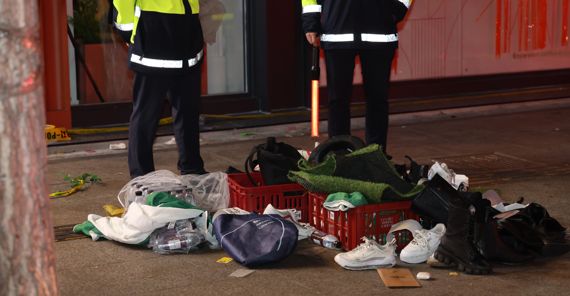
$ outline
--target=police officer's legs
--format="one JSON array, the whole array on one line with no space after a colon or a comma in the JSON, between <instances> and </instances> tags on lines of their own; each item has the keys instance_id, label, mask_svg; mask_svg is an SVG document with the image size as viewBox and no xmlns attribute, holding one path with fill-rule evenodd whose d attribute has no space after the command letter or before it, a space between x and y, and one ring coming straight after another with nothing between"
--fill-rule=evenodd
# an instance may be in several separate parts
<instances>
[{"instance_id":1,"label":"police officer's legs","mask_svg":"<svg viewBox=\"0 0 570 296\"><path fill-rule=\"evenodd\" d=\"M350 100L352 92L352 86L355 57L355 50L338 50L325 50L327 80L328 98L329 113L328 124L328 131L329 137L340 135L350 135Z\"/></svg>"},{"instance_id":2,"label":"police officer's legs","mask_svg":"<svg viewBox=\"0 0 570 296\"><path fill-rule=\"evenodd\" d=\"M135 75L133 91L133 110L130 118L129 133L128 160L130 175L133 178L146 174L155 170L153 158L152 148L159 119L167 89L164 78L157 75L150 75L137 73Z\"/></svg>"},{"instance_id":3,"label":"police officer's legs","mask_svg":"<svg viewBox=\"0 0 570 296\"><path fill-rule=\"evenodd\" d=\"M200 155L199 130L200 98L201 77L200 64L192 66L191 73L173 77L171 84L170 95L172 106L173 120L174 118L173 126L179 154L178 168L181 174L200 174L205 173L203 160Z\"/></svg>"},{"instance_id":4,"label":"police officer's legs","mask_svg":"<svg viewBox=\"0 0 570 296\"><path fill-rule=\"evenodd\" d=\"M367 144L378 144L382 146L384 152L386 152L388 125L388 94L390 75L392 62L395 50L395 46L387 45L384 49L364 50L360 51L364 88L366 96L366 113L365 117L366 133L366 140Z\"/></svg>"}]
</instances>

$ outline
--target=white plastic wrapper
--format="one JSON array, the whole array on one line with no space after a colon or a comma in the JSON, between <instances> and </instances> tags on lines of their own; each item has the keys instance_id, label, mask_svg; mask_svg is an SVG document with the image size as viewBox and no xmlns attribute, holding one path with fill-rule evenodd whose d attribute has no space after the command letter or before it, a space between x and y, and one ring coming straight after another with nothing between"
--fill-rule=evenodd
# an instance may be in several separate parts
<instances>
[{"instance_id":1,"label":"white plastic wrapper","mask_svg":"<svg viewBox=\"0 0 570 296\"><path fill-rule=\"evenodd\" d=\"M220 172L211 173L200 175L184 175L180 176L182 183L186 186L192 189L191 200L186 200L199 208L213 213L221 209L228 208L230 198L229 193L228 178L226 173Z\"/></svg>"},{"instance_id":2,"label":"white plastic wrapper","mask_svg":"<svg viewBox=\"0 0 570 296\"><path fill-rule=\"evenodd\" d=\"M200 209L213 213L220 209L228 208L229 204L229 191L227 174L220 172L215 172L202 175L177 175L167 170L159 170L136 178L130 181L122 188L117 197L121 205L126 209L133 202L144 204L148 195L154 192L167 192L177 198L185 201L195 206Z\"/></svg>"},{"instance_id":3,"label":"white plastic wrapper","mask_svg":"<svg viewBox=\"0 0 570 296\"><path fill-rule=\"evenodd\" d=\"M144 204L146 201L146 196L151 193L156 192L162 192L177 193L177 191L181 191L187 189L182 182L179 176L168 170L158 170L133 179L126 184L117 195L117 199L126 210L132 202Z\"/></svg>"}]
</instances>

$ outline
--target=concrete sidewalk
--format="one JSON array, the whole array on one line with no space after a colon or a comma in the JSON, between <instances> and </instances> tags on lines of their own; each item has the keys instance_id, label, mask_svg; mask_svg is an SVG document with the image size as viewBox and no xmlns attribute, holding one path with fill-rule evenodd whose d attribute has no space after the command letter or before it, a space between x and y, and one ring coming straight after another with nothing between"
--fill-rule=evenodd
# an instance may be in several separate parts
<instances>
[{"instance_id":1,"label":"concrete sidewalk","mask_svg":"<svg viewBox=\"0 0 570 296\"><path fill-rule=\"evenodd\" d=\"M226 255L224 251L203 250L187 255L158 255L149 250L135 248L108 241L93 242L89 238L56 242L58 281L62 295L160 295L177 294L200 295L304 295L308 294L323 295L371 294L389 293L396 295L486 295L491 294L514 295L565 295L570 287L570 255L546 260L540 260L524 266L494 266L495 273L489 276L449 275L449 270L432 269L425 264L415 265L397 264L410 268L414 274L420 271L430 271L434 280L422 282L423 288L407 290L390 290L383 285L376 271L354 272L343 270L332 260L336 252L316 246L306 241L301 242L295 254L278 264L258 269L246 278L232 278L229 274L242 267L234 262L225 265L215 261ZM472 186L498 190L506 201L514 201L521 197L527 202L538 202L547 208L550 214L565 226L570 226L570 120L570 108L474 117L441 118L437 121L417 123L412 122L394 122L390 130L388 151L397 163L403 163L406 154L423 164L434 160L446 162L454 171L469 175ZM67 174L74 176L87 172L95 174L102 178L103 182L76 194L51 201L54 225L59 228L83 222L89 213L104 214L102 204L118 204L116 197L118 192L129 180L125 150L102 153L109 143L76 147L74 151L50 148L50 160L48 164L48 182L50 192L67 187L62 178ZM229 165L241 169L250 149L268 135L279 135L279 140L303 149L311 149L315 141L305 134L308 124L298 124L234 131L203 134L202 154L208 171L225 171ZM176 152L173 145L164 144L169 138L157 140L155 159L158 169L176 170ZM362 136L361 126L356 125L354 134Z\"/></svg>"}]
</instances>

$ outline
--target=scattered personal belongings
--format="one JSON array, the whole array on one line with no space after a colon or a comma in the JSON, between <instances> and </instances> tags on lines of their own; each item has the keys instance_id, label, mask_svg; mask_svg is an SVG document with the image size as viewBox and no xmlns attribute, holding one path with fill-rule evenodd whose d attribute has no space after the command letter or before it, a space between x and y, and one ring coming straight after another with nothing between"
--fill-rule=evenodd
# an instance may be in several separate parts
<instances>
[{"instance_id":1,"label":"scattered personal belongings","mask_svg":"<svg viewBox=\"0 0 570 296\"><path fill-rule=\"evenodd\" d=\"M125 209L121 207L117 207L113 205L107 204L105 205L103 205L103 210L104 209L108 216L115 217L119 217L123 215L125 211Z\"/></svg>"},{"instance_id":2,"label":"scattered personal belongings","mask_svg":"<svg viewBox=\"0 0 570 296\"><path fill-rule=\"evenodd\" d=\"M411 184L406 181L398 174L393 165L385 156L379 145L373 144L345 155L331 155L322 162L316 165L304 160L299 162L300 171L292 171L288 174L290 179L300 184L308 190L314 192L330 193L343 192L359 192L363 194L369 203L378 203L386 201L399 201L412 199L423 190L423 186Z\"/></svg>"},{"instance_id":3,"label":"scattered personal belongings","mask_svg":"<svg viewBox=\"0 0 570 296\"><path fill-rule=\"evenodd\" d=\"M338 135L330 138L324 142L316 146L310 153L308 160L311 163L316 164L320 163L330 156L335 155L345 155L365 147L366 146L363 140L357 137L349 135Z\"/></svg>"},{"instance_id":4,"label":"scattered personal belongings","mask_svg":"<svg viewBox=\"0 0 570 296\"><path fill-rule=\"evenodd\" d=\"M445 233L446 229L444 224L438 224L431 229L423 229L419 222L412 219L408 219L392 225L387 235L388 240L392 239L394 235L401 231L406 230L412 234L413 238L401 251L399 256L401 261L406 263L415 264L426 262L430 256L432 256L439 245L441 238Z\"/></svg>"},{"instance_id":5,"label":"scattered personal belongings","mask_svg":"<svg viewBox=\"0 0 570 296\"><path fill-rule=\"evenodd\" d=\"M272 204L268 204L264 210L263 215L276 215L280 217L293 223L297 227L299 236L298 235L298 240L302 240L307 238L313 234L316 229L308 223L298 222L301 218L301 212L295 209L276 209Z\"/></svg>"},{"instance_id":6,"label":"scattered personal belongings","mask_svg":"<svg viewBox=\"0 0 570 296\"><path fill-rule=\"evenodd\" d=\"M271 185L292 183L287 176L290 170L298 170L298 163L303 157L296 148L283 142L277 142L275 137L268 137L265 143L254 146L245 161L245 170L253 185L257 183L251 175L251 173L259 164L259 170L263 180L263 185Z\"/></svg>"},{"instance_id":7,"label":"scattered personal belongings","mask_svg":"<svg viewBox=\"0 0 570 296\"><path fill-rule=\"evenodd\" d=\"M104 217L93 214L88 215L87 219L84 223L76 225L73 230L77 233L83 233L95 240L102 238L128 244L147 246L150 235L156 230L168 224L179 220L194 219L195 228L201 232L212 248L217 247L217 241L211 234L211 227L208 221L208 213L202 210L197 208L186 202L178 199L166 192L156 192L147 196L145 204L135 202L130 204L125 213L122 217Z\"/></svg>"},{"instance_id":8,"label":"scattered personal belongings","mask_svg":"<svg viewBox=\"0 0 570 296\"><path fill-rule=\"evenodd\" d=\"M396 240L394 239L382 245L374 240L366 237L362 237L363 243L350 251L337 254L334 258L335 262L345 269L352 270L357 270L376 269L382 267L393 267L396 263Z\"/></svg>"},{"instance_id":9,"label":"scattered personal belongings","mask_svg":"<svg viewBox=\"0 0 570 296\"><path fill-rule=\"evenodd\" d=\"M440 163L436 161L430 168L428 172L428 180L431 180L435 175L439 175L451 185L453 186L453 188L459 191L468 191L469 185L469 178L465 175L461 174L457 174L452 170L444 163Z\"/></svg>"},{"instance_id":10,"label":"scattered personal belongings","mask_svg":"<svg viewBox=\"0 0 570 296\"><path fill-rule=\"evenodd\" d=\"M237 262L247 267L257 266L267 264L274 263L288 257L296 249L298 238L298 231L295 225L291 222L275 215L260 215L254 213L246 215L238 215L226 214L218 216L214 222L214 231L221 247Z\"/></svg>"},{"instance_id":11,"label":"scattered personal belongings","mask_svg":"<svg viewBox=\"0 0 570 296\"><path fill-rule=\"evenodd\" d=\"M431 278L431 274L428 272L418 272L416 276L417 279L420 280L430 280Z\"/></svg>"},{"instance_id":12,"label":"scattered personal belongings","mask_svg":"<svg viewBox=\"0 0 570 296\"><path fill-rule=\"evenodd\" d=\"M330 211L346 211L352 208L359 206L368 204L366 198L359 192L346 193L344 192L338 192L336 193L332 193L327 196L327 198L323 204L324 208Z\"/></svg>"},{"instance_id":13,"label":"scattered personal belongings","mask_svg":"<svg viewBox=\"0 0 570 296\"><path fill-rule=\"evenodd\" d=\"M100 183L102 182L101 178L93 174L85 173L81 175L76 177L71 177L70 175L66 175L64 178L65 181L69 182L71 188L61 191L57 191L50 194L49 195L50 198L56 198L65 197L73 194L81 190L88 188L91 184Z\"/></svg>"},{"instance_id":14,"label":"scattered personal belongings","mask_svg":"<svg viewBox=\"0 0 570 296\"><path fill-rule=\"evenodd\" d=\"M412 274L410 270L406 268L393 268L387 269L383 268L377 270L380 276L386 287L391 288L412 288L421 287L421 285Z\"/></svg>"},{"instance_id":15,"label":"scattered personal belongings","mask_svg":"<svg viewBox=\"0 0 570 296\"><path fill-rule=\"evenodd\" d=\"M160 254L188 253L191 251L199 249L200 245L206 242L206 238L202 231L196 227L193 219L186 219L169 223L167 226L157 229L151 234L148 246L153 249L154 252Z\"/></svg>"},{"instance_id":16,"label":"scattered personal belongings","mask_svg":"<svg viewBox=\"0 0 570 296\"><path fill-rule=\"evenodd\" d=\"M453 266L450 266L450 265L440 261L435 258L434 255L431 255L426 262L430 267L435 268L441 268L441 269L446 268L450 268Z\"/></svg>"},{"instance_id":17,"label":"scattered personal belongings","mask_svg":"<svg viewBox=\"0 0 570 296\"><path fill-rule=\"evenodd\" d=\"M215 212L213 216L212 217L212 222L216 220L217 217L224 214L243 215L250 214L250 212L249 212L237 207L233 207L231 208L221 209Z\"/></svg>"},{"instance_id":18,"label":"scattered personal belongings","mask_svg":"<svg viewBox=\"0 0 570 296\"><path fill-rule=\"evenodd\" d=\"M489 189L491 190L486 190L482 195L484 199L488 199L493 207L495 205L501 203L503 203L504 202L501 197L499 193L495 190Z\"/></svg>"},{"instance_id":19,"label":"scattered personal belongings","mask_svg":"<svg viewBox=\"0 0 570 296\"><path fill-rule=\"evenodd\" d=\"M421 184L427 180L428 176L429 166L427 165L423 165L419 164L409 156L407 155L404 157L409 160L410 164L408 167L406 164L395 164L394 166L397 172L401 175L403 179L412 184Z\"/></svg>"},{"instance_id":20,"label":"scattered personal belongings","mask_svg":"<svg viewBox=\"0 0 570 296\"><path fill-rule=\"evenodd\" d=\"M179 175L167 170L158 170L131 180L123 187L117 196L118 201L124 208L128 208L132 202L144 203L148 195L154 192L167 192L175 197L206 211L214 212L220 209L227 208L229 204L229 189L228 185L227 174L220 172L216 172L199 175L187 174L189 175Z\"/></svg>"}]
</instances>

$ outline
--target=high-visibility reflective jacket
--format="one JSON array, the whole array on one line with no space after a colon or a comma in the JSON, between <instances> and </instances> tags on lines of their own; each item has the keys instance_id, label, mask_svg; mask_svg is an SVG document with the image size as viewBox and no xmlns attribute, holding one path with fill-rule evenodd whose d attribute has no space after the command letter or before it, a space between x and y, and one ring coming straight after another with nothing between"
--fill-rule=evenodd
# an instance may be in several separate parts
<instances>
[{"instance_id":1,"label":"high-visibility reflective jacket","mask_svg":"<svg viewBox=\"0 0 570 296\"><path fill-rule=\"evenodd\" d=\"M324 49L347 48L377 48L388 44L397 45L398 37L396 24L404 18L413 0L301 0L303 9L303 28L305 32L315 32L321 35L321 45Z\"/></svg>"},{"instance_id":2,"label":"high-visibility reflective jacket","mask_svg":"<svg viewBox=\"0 0 570 296\"><path fill-rule=\"evenodd\" d=\"M183 73L199 63L203 55L203 37L199 17L199 0L113 0L115 27L127 42L131 43L130 50L129 65L134 71L146 73Z\"/></svg>"}]
</instances>

